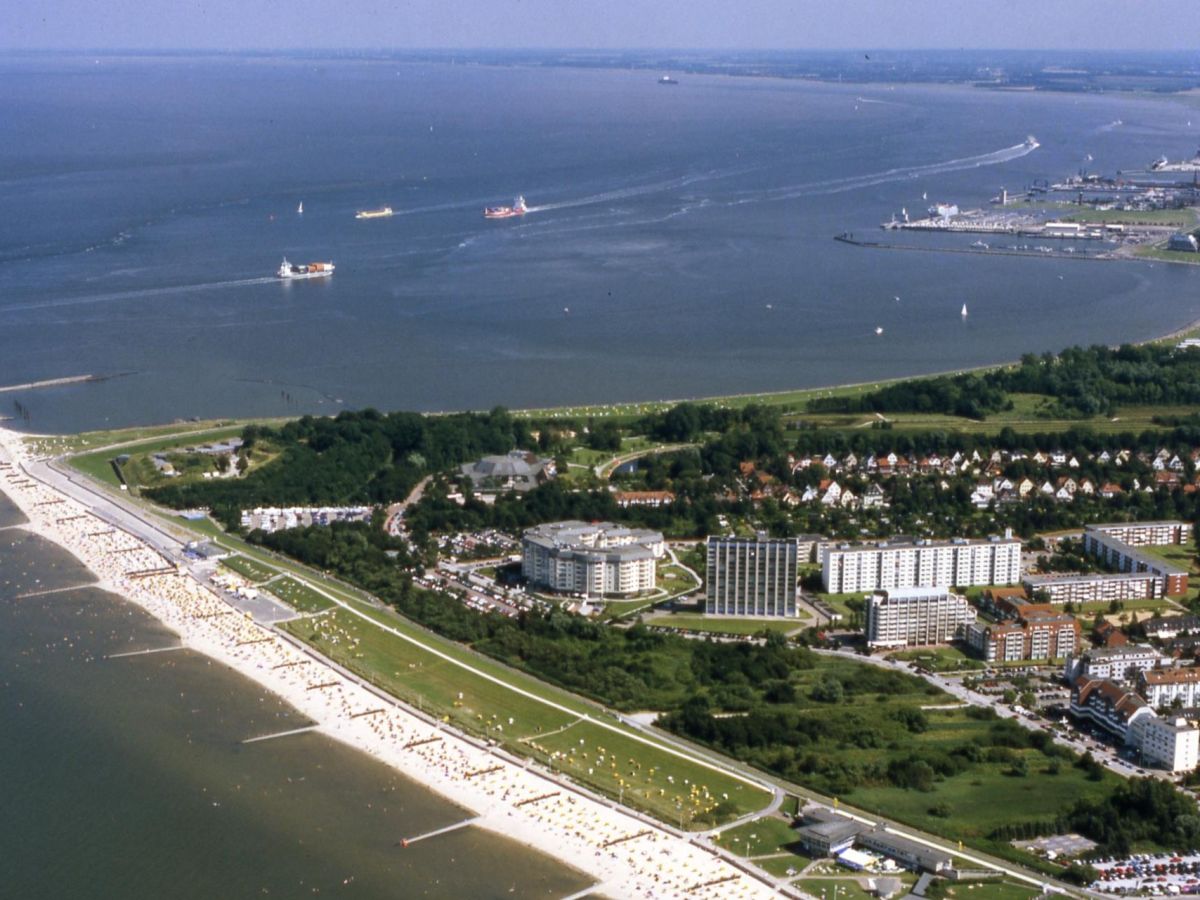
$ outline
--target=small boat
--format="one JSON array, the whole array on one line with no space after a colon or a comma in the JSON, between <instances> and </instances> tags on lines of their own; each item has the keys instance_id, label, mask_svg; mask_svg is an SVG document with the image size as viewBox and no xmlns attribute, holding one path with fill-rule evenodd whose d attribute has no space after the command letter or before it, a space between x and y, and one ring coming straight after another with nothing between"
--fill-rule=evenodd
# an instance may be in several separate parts
<instances>
[{"instance_id":1,"label":"small boat","mask_svg":"<svg viewBox=\"0 0 1200 900\"><path fill-rule=\"evenodd\" d=\"M968 311L967 306L964 302L961 309L961 316L965 319L968 315Z\"/></svg>"},{"instance_id":2,"label":"small boat","mask_svg":"<svg viewBox=\"0 0 1200 900\"><path fill-rule=\"evenodd\" d=\"M657 83L661 85L677 85L679 82L668 75L664 75L659 79Z\"/></svg>"},{"instance_id":3,"label":"small boat","mask_svg":"<svg viewBox=\"0 0 1200 900\"><path fill-rule=\"evenodd\" d=\"M884 330L881 326L877 326L875 329L875 333L878 337L878 335L882 335Z\"/></svg>"},{"instance_id":4,"label":"small boat","mask_svg":"<svg viewBox=\"0 0 1200 900\"><path fill-rule=\"evenodd\" d=\"M301 202L300 200L297 210L297 214L298 214L302 215L304 211L303 204L302 200Z\"/></svg>"}]
</instances>

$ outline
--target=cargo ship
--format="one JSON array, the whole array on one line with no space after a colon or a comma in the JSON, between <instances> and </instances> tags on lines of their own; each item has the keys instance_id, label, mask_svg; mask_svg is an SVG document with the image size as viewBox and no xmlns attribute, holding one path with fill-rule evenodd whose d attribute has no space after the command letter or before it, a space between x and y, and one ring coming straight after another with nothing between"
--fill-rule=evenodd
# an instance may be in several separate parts
<instances>
[{"instance_id":1,"label":"cargo ship","mask_svg":"<svg viewBox=\"0 0 1200 900\"><path fill-rule=\"evenodd\" d=\"M490 219L496 219L523 216L528 210L524 196L518 196L514 201L513 206L506 206L486 207L484 210L484 217Z\"/></svg>"},{"instance_id":2,"label":"cargo ship","mask_svg":"<svg viewBox=\"0 0 1200 900\"><path fill-rule=\"evenodd\" d=\"M304 265L291 265L285 256L276 276L281 279L304 279L330 276L336 268L332 262L315 262Z\"/></svg>"},{"instance_id":3,"label":"cargo ship","mask_svg":"<svg viewBox=\"0 0 1200 900\"><path fill-rule=\"evenodd\" d=\"M356 213L356 219L370 219L388 217L393 216L393 211L391 207L382 207L384 208L369 210L361 210Z\"/></svg>"}]
</instances>

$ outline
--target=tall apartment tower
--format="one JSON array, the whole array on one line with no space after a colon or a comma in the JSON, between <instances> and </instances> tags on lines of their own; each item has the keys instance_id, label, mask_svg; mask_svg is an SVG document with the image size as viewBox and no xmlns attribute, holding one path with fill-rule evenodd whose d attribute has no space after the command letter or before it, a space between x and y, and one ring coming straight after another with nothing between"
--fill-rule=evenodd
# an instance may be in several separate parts
<instances>
[{"instance_id":1,"label":"tall apartment tower","mask_svg":"<svg viewBox=\"0 0 1200 900\"><path fill-rule=\"evenodd\" d=\"M796 615L798 543L791 539L771 539L759 534L756 538L710 537L707 546L706 613L719 615L787 617Z\"/></svg>"}]
</instances>

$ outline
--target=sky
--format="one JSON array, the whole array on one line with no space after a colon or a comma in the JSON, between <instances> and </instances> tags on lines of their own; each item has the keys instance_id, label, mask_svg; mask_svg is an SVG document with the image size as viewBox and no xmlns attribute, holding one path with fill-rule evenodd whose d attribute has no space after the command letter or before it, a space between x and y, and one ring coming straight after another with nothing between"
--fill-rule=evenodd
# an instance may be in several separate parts
<instances>
[{"instance_id":1,"label":"sky","mask_svg":"<svg viewBox=\"0 0 1200 900\"><path fill-rule=\"evenodd\" d=\"M839 49L848 48L929 49L940 48L1190 50L1200 47L1200 23L1192 4L1175 0L14 0L5 7L0 43L3 49L179 49L512 48Z\"/></svg>"}]
</instances>

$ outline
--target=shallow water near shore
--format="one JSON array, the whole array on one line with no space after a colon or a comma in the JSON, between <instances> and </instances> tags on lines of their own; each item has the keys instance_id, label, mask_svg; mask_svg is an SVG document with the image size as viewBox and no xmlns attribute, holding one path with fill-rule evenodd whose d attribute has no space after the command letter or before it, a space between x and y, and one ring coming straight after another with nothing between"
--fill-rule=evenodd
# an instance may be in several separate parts
<instances>
[{"instance_id":1,"label":"shallow water near shore","mask_svg":"<svg viewBox=\"0 0 1200 900\"><path fill-rule=\"evenodd\" d=\"M243 739L304 726L307 720L254 683L200 654L184 650L115 658L108 655L177 644L175 636L134 605L90 585L91 575L69 554L21 529L0 530L0 782L6 786L6 801L0 805L0 844L5 850L3 894L25 898L238 897L563 897L587 887L589 879L542 855L488 832L468 828L401 850L399 840L469 818L467 813L358 752L314 732L246 745ZM7 501L0 501L0 528L6 523Z\"/></svg>"}]
</instances>

